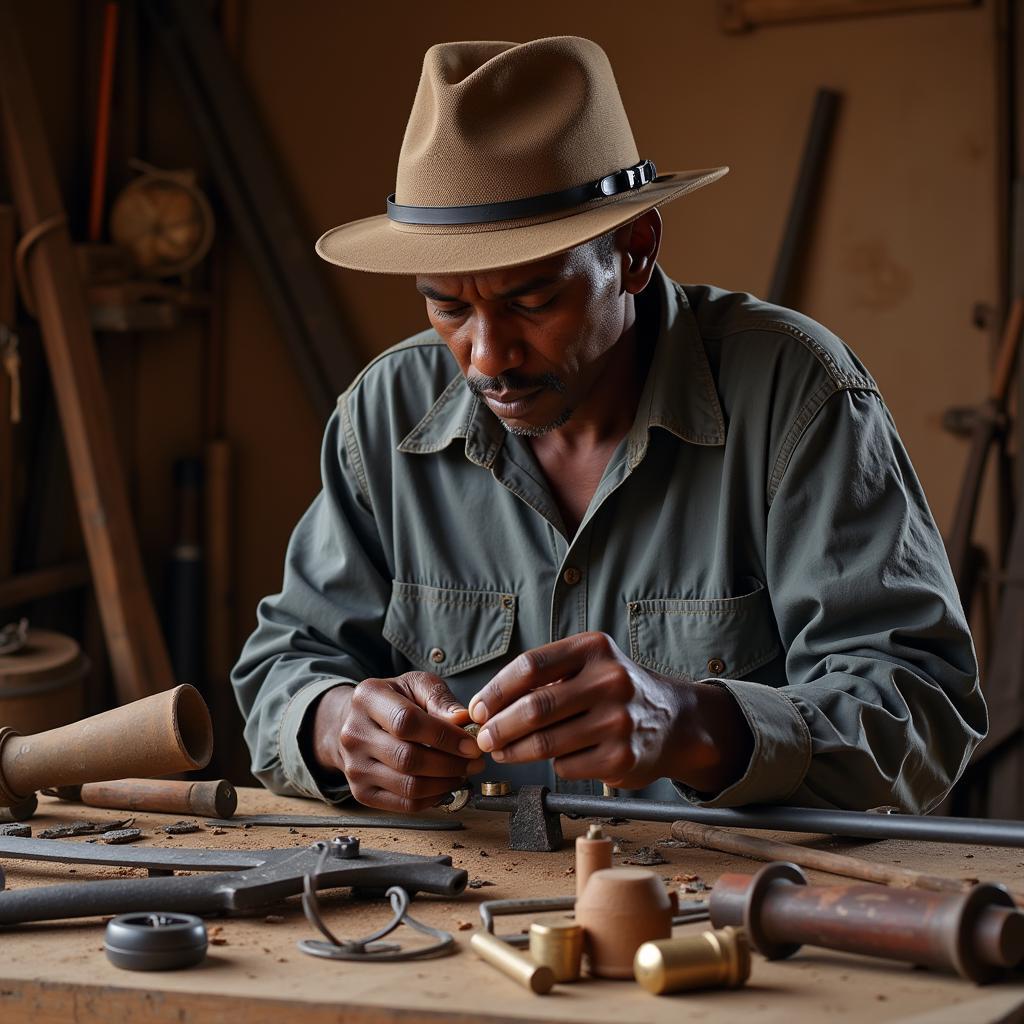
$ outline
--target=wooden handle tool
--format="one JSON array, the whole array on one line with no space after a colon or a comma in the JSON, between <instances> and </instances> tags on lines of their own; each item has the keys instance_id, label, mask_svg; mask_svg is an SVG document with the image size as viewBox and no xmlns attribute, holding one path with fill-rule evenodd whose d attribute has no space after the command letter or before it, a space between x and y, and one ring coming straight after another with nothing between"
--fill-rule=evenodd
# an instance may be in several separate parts
<instances>
[{"instance_id":1,"label":"wooden handle tool","mask_svg":"<svg viewBox=\"0 0 1024 1024\"><path fill-rule=\"evenodd\" d=\"M91 783L76 787L62 787L57 794L63 799L69 799L94 807L134 811L182 814L213 818L231 818L237 807L237 794L233 785L226 780L198 781L130 778L115 781Z\"/></svg>"}]
</instances>

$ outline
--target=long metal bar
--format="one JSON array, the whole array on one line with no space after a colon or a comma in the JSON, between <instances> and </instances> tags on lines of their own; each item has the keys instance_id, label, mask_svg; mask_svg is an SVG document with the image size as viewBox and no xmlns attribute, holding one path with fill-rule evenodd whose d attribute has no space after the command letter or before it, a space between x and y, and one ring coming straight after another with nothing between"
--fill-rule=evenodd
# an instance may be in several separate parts
<instances>
[{"instance_id":1,"label":"long metal bar","mask_svg":"<svg viewBox=\"0 0 1024 1024\"><path fill-rule=\"evenodd\" d=\"M840 93L821 87L816 94L811 122L789 211L768 294L769 301L779 304L793 303L794 279L798 264L804 253L810 218L821 190L824 169L840 103Z\"/></svg>"},{"instance_id":2,"label":"long metal bar","mask_svg":"<svg viewBox=\"0 0 1024 1024\"><path fill-rule=\"evenodd\" d=\"M1024 821L939 817L776 806L735 809L698 807L685 802L662 802L631 798L609 798L552 793L545 797L545 808L556 813L667 822L682 819L715 826L833 835L853 838L919 840L961 844L1024 847ZM515 794L501 797L476 797L473 802L475 809L511 813L517 806Z\"/></svg>"}]
</instances>

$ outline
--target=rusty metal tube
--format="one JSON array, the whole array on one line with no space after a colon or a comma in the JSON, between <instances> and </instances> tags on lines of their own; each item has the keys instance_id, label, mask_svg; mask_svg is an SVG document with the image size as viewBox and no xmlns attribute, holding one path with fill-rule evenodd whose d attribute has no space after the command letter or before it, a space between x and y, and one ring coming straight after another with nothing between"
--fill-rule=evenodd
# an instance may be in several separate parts
<instances>
[{"instance_id":1,"label":"rusty metal tube","mask_svg":"<svg viewBox=\"0 0 1024 1024\"><path fill-rule=\"evenodd\" d=\"M947 894L916 889L897 889L876 885L808 886L801 870L791 863L771 863L756 874L724 874L716 882L709 904L713 926L743 925L753 946L770 960L791 956L805 943L829 949L896 960L951 971L978 983L994 979L1002 969L1024 961L1024 916L1016 910L1008 893L1000 886L980 883L964 894Z\"/></svg>"},{"instance_id":2,"label":"rusty metal tube","mask_svg":"<svg viewBox=\"0 0 1024 1024\"><path fill-rule=\"evenodd\" d=\"M56 794L63 799L101 808L190 815L214 818L231 818L237 808L237 793L231 783L224 779L199 781L162 779L131 778L112 781L95 782L73 787L58 787Z\"/></svg>"},{"instance_id":3,"label":"rusty metal tube","mask_svg":"<svg viewBox=\"0 0 1024 1024\"><path fill-rule=\"evenodd\" d=\"M24 736L11 729L0 728L0 806L13 806L40 789L116 779L134 775L157 777L205 767L213 752L212 722L205 702L195 687L185 684L86 719L39 734Z\"/></svg>"}]
</instances>

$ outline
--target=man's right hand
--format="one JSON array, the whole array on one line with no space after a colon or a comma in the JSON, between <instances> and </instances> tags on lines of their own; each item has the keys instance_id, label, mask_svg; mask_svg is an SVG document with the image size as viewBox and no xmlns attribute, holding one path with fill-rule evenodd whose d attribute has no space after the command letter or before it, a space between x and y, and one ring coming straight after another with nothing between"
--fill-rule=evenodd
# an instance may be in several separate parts
<instances>
[{"instance_id":1,"label":"man's right hand","mask_svg":"<svg viewBox=\"0 0 1024 1024\"><path fill-rule=\"evenodd\" d=\"M463 786L467 775L482 771L485 763L474 740L460 727L470 722L469 714L440 677L422 672L410 672L394 678L369 678L354 687L342 685L328 691L317 704L313 726L313 753L321 767L343 772L354 798L365 806L412 813L435 806L442 796Z\"/></svg>"}]
</instances>

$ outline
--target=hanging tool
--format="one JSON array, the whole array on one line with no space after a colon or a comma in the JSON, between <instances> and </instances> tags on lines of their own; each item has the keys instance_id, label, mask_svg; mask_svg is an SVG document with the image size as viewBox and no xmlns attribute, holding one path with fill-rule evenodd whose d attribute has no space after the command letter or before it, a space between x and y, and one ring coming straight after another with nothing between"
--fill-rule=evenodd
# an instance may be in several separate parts
<instances>
[{"instance_id":1,"label":"hanging tool","mask_svg":"<svg viewBox=\"0 0 1024 1024\"><path fill-rule=\"evenodd\" d=\"M709 902L713 926L743 926L753 947L770 960L791 957L805 943L831 949L894 960L951 971L981 984L1024 961L1024 914L1018 913L1007 891L998 885L980 884L963 894L939 894L916 889L896 889L874 885L808 886L803 872L794 864L779 862L767 865L755 874L723 874L716 883Z\"/></svg>"},{"instance_id":2,"label":"hanging tool","mask_svg":"<svg viewBox=\"0 0 1024 1024\"><path fill-rule=\"evenodd\" d=\"M12 807L31 797L37 791L47 787L74 785L120 777L132 772L149 771L158 776L205 767L212 753L212 726L209 713L198 691L186 684L80 721L26 737L12 729L0 726L0 807Z\"/></svg>"},{"instance_id":3,"label":"hanging tool","mask_svg":"<svg viewBox=\"0 0 1024 1024\"><path fill-rule=\"evenodd\" d=\"M333 859L317 872L322 850L320 842L307 847L261 850L234 850L191 848L100 848L86 843L0 837L0 858L145 868L157 873L183 871L203 873L178 877L123 878L39 886L0 893L0 925L133 912L150 912L156 906L186 913L256 912L302 891L307 874L316 873L317 888L349 887L362 891L379 891L398 884L410 894L422 891L452 897L462 893L469 879L466 870L454 868L449 856L426 857L361 848L354 857Z\"/></svg>"},{"instance_id":4,"label":"hanging tool","mask_svg":"<svg viewBox=\"0 0 1024 1024\"><path fill-rule=\"evenodd\" d=\"M545 786L523 786L515 794L501 797L476 796L472 802L475 809L510 813L509 842L512 849L545 852L562 848L561 814L668 822L685 819L710 825L832 835L871 839L903 839L1015 847L1024 846L1024 822L994 819L939 817L777 806L734 808L699 807L683 802L663 802L632 798L608 798L549 792Z\"/></svg>"}]
</instances>

